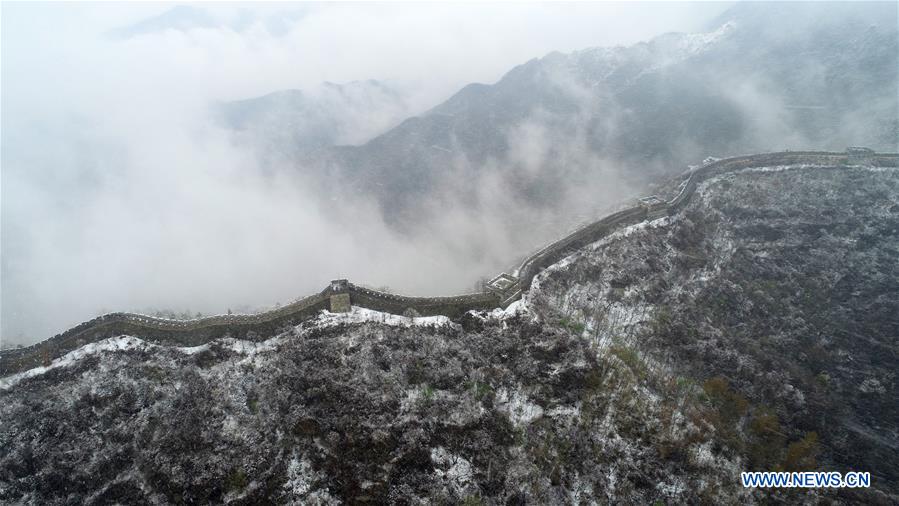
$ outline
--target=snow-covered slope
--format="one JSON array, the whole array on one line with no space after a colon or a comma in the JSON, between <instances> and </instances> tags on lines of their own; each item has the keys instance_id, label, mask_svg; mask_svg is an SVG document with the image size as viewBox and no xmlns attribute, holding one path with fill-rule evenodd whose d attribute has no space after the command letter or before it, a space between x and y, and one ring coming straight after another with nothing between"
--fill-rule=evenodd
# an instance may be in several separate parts
<instances>
[{"instance_id":1,"label":"snow-covered slope","mask_svg":"<svg viewBox=\"0 0 899 506\"><path fill-rule=\"evenodd\" d=\"M326 314L256 343L224 338L193 348L159 347L134 336L122 336L81 348L44 367L2 379L0 392L0 502L48 504L219 502L357 503L459 502L478 503L752 503L832 500L845 503L888 504L898 496L895 388L899 233L899 174L896 169L796 167L740 171L706 180L684 210L676 215L631 227L584 248L540 274L526 299L503 311L469 313L460 319L402 317L358 309L346 314ZM750 491L738 486L741 469L788 469L869 470L874 477L872 489L783 492Z\"/></svg>"}]
</instances>

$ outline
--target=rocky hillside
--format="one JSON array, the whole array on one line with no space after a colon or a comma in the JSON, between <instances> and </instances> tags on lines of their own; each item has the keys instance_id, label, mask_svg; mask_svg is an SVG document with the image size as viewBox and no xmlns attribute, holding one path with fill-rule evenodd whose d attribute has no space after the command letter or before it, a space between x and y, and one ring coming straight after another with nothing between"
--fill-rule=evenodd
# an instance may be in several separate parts
<instances>
[{"instance_id":1,"label":"rocky hillside","mask_svg":"<svg viewBox=\"0 0 899 506\"><path fill-rule=\"evenodd\" d=\"M89 344L43 367L0 379L0 502L33 504L308 503L382 503L551 504L580 502L657 504L824 503L892 504L899 500L899 423L896 388L899 289L899 173L895 168L798 166L751 169L706 180L679 214L629 227L576 252L538 275L525 299L504 311L469 313L458 319L401 317L361 309L323 316L257 343L226 338L193 348L163 347L130 335ZM872 489L787 492L748 491L739 486L740 470L803 469L871 471Z\"/></svg>"},{"instance_id":2,"label":"rocky hillside","mask_svg":"<svg viewBox=\"0 0 899 506\"><path fill-rule=\"evenodd\" d=\"M721 176L702 183L689 207L674 217L629 229L569 258L540 275L529 304L541 314L574 322L603 349L631 354L638 370L663 370L676 384L688 386L718 410L709 420L723 445L743 457L743 466L753 469L801 468L872 471L879 489L895 494L899 489L899 410L895 372L899 362L899 174L895 169L828 169L812 168L765 168Z\"/></svg>"}]
</instances>

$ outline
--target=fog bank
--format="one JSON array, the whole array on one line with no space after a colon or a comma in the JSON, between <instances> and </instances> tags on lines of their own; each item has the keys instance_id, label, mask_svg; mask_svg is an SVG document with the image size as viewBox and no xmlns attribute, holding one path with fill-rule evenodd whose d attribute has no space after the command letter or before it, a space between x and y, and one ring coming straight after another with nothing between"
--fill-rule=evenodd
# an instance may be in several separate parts
<instances>
[{"instance_id":1,"label":"fog bank","mask_svg":"<svg viewBox=\"0 0 899 506\"><path fill-rule=\"evenodd\" d=\"M451 209L430 230L401 237L383 224L372 202L325 200L305 182L302 167L269 165L262 171L258 154L209 118L210 104L262 95L284 89L314 89L325 81L341 83L374 78L401 84L410 113L430 108L470 81L492 82L514 65L553 50L632 43L665 31L694 29L724 8L719 5L549 4L296 4L26 4L4 4L2 22L2 276L0 340L30 344L105 311L165 309L209 313L265 307L302 296L337 277L423 294L470 290L477 278L497 270L546 237L508 237L503 227L515 200L491 197L488 209ZM390 125L373 122L358 129L367 137ZM523 209L519 218L539 224L546 216ZM501 196L503 188L491 188L488 174L483 190ZM601 201L621 190L607 183ZM488 241L474 256L471 241Z\"/></svg>"}]
</instances>

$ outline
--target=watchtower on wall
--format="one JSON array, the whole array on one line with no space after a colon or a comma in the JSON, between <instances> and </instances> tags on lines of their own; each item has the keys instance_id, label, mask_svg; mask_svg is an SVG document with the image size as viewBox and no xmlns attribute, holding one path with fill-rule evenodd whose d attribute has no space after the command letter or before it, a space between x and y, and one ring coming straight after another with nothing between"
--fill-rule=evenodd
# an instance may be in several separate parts
<instances>
[{"instance_id":1,"label":"watchtower on wall","mask_svg":"<svg viewBox=\"0 0 899 506\"><path fill-rule=\"evenodd\" d=\"M502 307L505 307L521 295L520 280L515 276L503 272L486 283L485 288L487 292L496 294L500 301Z\"/></svg>"},{"instance_id":2,"label":"watchtower on wall","mask_svg":"<svg viewBox=\"0 0 899 506\"><path fill-rule=\"evenodd\" d=\"M349 282L345 279L340 279L336 280L332 280L330 286L330 312L337 313L349 312L351 309L351 303L349 291Z\"/></svg>"},{"instance_id":3,"label":"watchtower on wall","mask_svg":"<svg viewBox=\"0 0 899 506\"><path fill-rule=\"evenodd\" d=\"M662 217L667 216L668 212L668 206L666 201L656 195L653 195L645 197L639 199L639 205L645 209L647 213L647 219L656 219Z\"/></svg>"},{"instance_id":4,"label":"watchtower on wall","mask_svg":"<svg viewBox=\"0 0 899 506\"><path fill-rule=\"evenodd\" d=\"M847 147L846 151L847 159L847 163L852 164L861 164L870 162L875 154L875 151L869 148L863 147Z\"/></svg>"}]
</instances>

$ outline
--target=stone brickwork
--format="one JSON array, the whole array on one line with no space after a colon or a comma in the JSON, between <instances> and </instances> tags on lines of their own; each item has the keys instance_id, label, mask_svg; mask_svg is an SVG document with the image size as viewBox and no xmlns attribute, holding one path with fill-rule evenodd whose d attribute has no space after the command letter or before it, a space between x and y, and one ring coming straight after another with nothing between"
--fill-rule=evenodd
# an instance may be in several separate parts
<instances>
[{"instance_id":1,"label":"stone brickwork","mask_svg":"<svg viewBox=\"0 0 899 506\"><path fill-rule=\"evenodd\" d=\"M639 205L646 210L646 219L653 220L662 217L667 216L668 212L668 203L660 197L656 195L650 195L652 196L643 197L638 200Z\"/></svg>"},{"instance_id":2,"label":"stone brickwork","mask_svg":"<svg viewBox=\"0 0 899 506\"><path fill-rule=\"evenodd\" d=\"M349 312L351 309L350 295L347 293L342 293L338 294L330 295L330 311L334 313L342 313Z\"/></svg>"}]
</instances>

